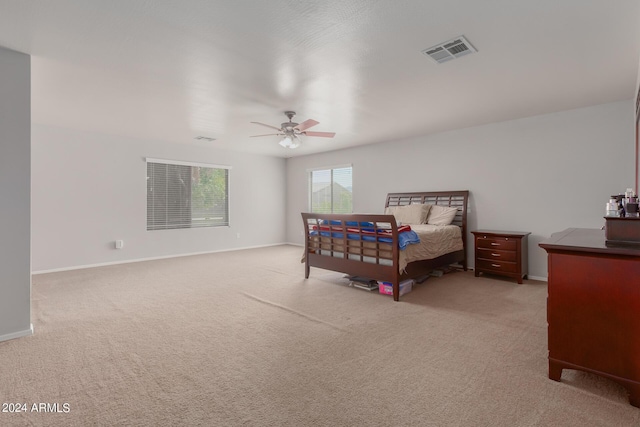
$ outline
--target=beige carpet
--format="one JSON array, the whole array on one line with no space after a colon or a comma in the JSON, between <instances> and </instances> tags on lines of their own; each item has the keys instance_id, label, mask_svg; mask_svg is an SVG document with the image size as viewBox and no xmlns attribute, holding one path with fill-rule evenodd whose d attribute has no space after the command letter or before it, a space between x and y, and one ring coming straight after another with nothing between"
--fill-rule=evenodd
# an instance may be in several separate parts
<instances>
[{"instance_id":1,"label":"beige carpet","mask_svg":"<svg viewBox=\"0 0 640 427\"><path fill-rule=\"evenodd\" d=\"M348 287L341 274L312 268L310 280L304 280L300 247L276 247L138 263L33 276L33 336L0 343L0 402L27 403L28 413L0 413L0 425L92 426L96 425L177 426L640 426L640 410L629 405L624 388L591 374L564 370L561 384L547 379L546 320L546 283L529 281L520 286L508 280L474 277L472 272L456 272L425 281L395 304L390 297ZM30 412L33 403L58 403L60 412Z\"/></svg>"}]
</instances>

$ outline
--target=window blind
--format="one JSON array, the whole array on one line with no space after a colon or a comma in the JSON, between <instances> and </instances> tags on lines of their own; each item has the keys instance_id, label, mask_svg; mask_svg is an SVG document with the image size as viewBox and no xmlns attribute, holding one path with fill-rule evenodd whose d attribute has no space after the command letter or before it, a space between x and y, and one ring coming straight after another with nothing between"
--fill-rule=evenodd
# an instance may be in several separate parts
<instances>
[{"instance_id":1,"label":"window blind","mask_svg":"<svg viewBox=\"0 0 640 427\"><path fill-rule=\"evenodd\" d=\"M147 159L147 230L158 230L186 228L229 226L229 168L227 167L151 159Z\"/></svg>"},{"instance_id":2,"label":"window blind","mask_svg":"<svg viewBox=\"0 0 640 427\"><path fill-rule=\"evenodd\" d=\"M318 213L352 213L353 209L352 204L352 166L349 166L312 170L309 173L310 211Z\"/></svg>"}]
</instances>

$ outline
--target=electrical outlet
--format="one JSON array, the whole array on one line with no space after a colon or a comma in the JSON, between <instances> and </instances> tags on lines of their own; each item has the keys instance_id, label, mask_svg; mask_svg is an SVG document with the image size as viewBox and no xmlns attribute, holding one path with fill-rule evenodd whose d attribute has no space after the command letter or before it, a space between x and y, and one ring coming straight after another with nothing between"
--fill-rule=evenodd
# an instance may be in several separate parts
<instances>
[{"instance_id":1,"label":"electrical outlet","mask_svg":"<svg viewBox=\"0 0 640 427\"><path fill-rule=\"evenodd\" d=\"M240 233L237 233L237 239L240 239Z\"/></svg>"},{"instance_id":2,"label":"electrical outlet","mask_svg":"<svg viewBox=\"0 0 640 427\"><path fill-rule=\"evenodd\" d=\"M115 248L118 249L122 249L124 245L124 244L123 240L116 240L115 243Z\"/></svg>"}]
</instances>

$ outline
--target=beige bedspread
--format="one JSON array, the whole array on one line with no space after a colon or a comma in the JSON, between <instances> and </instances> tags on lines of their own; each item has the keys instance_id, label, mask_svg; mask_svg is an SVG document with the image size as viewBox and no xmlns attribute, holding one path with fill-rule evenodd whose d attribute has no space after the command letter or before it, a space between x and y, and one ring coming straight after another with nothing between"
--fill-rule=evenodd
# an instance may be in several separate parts
<instances>
[{"instance_id":1,"label":"beige bedspread","mask_svg":"<svg viewBox=\"0 0 640 427\"><path fill-rule=\"evenodd\" d=\"M424 224L418 225L411 225L412 230L416 232L420 238L420 243L408 245L406 249L400 252L399 261L399 271L403 272L408 263L419 260L432 259L448 253L458 251L463 249L463 245L461 233L461 228L455 225L440 226Z\"/></svg>"}]
</instances>

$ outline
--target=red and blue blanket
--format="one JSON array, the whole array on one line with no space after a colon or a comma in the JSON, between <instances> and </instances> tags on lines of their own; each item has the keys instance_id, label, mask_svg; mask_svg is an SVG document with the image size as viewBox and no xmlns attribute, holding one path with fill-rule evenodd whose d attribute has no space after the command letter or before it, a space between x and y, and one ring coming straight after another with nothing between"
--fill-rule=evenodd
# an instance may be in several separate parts
<instances>
[{"instance_id":1,"label":"red and blue blanket","mask_svg":"<svg viewBox=\"0 0 640 427\"><path fill-rule=\"evenodd\" d=\"M365 241L391 243L393 242L392 235L392 230L389 228L375 228L373 223L369 222L345 222L347 239L354 240L361 240ZM313 226L310 236L319 235L323 237L344 238L344 228L341 221L331 221L330 223L325 220L322 224ZM409 225L398 226L398 245L400 250L404 250L410 244L415 244L420 243L419 236L413 231Z\"/></svg>"}]
</instances>

